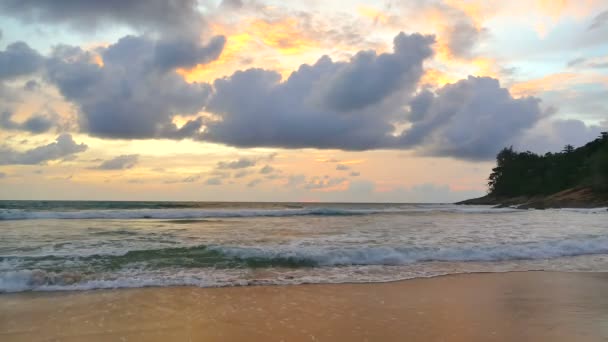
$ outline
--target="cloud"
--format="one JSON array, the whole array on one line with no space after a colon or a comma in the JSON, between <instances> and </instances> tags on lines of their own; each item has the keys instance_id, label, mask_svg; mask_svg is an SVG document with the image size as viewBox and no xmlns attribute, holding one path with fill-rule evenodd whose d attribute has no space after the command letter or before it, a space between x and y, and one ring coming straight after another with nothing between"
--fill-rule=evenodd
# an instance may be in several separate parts
<instances>
[{"instance_id":1,"label":"cloud","mask_svg":"<svg viewBox=\"0 0 608 342\"><path fill-rule=\"evenodd\" d=\"M23 89L29 91L34 91L40 89L41 86L37 81L33 80L29 80L24 84Z\"/></svg>"},{"instance_id":2,"label":"cloud","mask_svg":"<svg viewBox=\"0 0 608 342\"><path fill-rule=\"evenodd\" d=\"M533 97L513 98L507 89L501 88L498 80L486 77L470 77L453 84L449 84L437 90L436 94L431 94L427 91L422 92L412 103L410 118L413 125L401 135L400 146L416 148L423 154L438 156L448 156L472 160L480 160L493 159L500 149L516 141L528 129L536 124L543 114L539 106L540 100Z\"/></svg>"},{"instance_id":3,"label":"cloud","mask_svg":"<svg viewBox=\"0 0 608 342\"><path fill-rule=\"evenodd\" d=\"M218 162L216 169L220 170L235 169L244 169L256 166L259 162L264 161L272 161L276 157L277 153L272 153L265 156L247 157L243 157L236 160L230 161L224 161ZM269 167L268 165L265 167Z\"/></svg>"},{"instance_id":4,"label":"cloud","mask_svg":"<svg viewBox=\"0 0 608 342\"><path fill-rule=\"evenodd\" d=\"M16 42L10 44L2 51L0 51L0 80L12 79L21 76L27 75L38 71L43 64L44 58L36 51L31 48L24 42Z\"/></svg>"},{"instance_id":5,"label":"cloud","mask_svg":"<svg viewBox=\"0 0 608 342\"><path fill-rule=\"evenodd\" d=\"M246 185L249 187L255 187L263 182L263 180L259 179L255 179L251 181Z\"/></svg>"},{"instance_id":6,"label":"cloud","mask_svg":"<svg viewBox=\"0 0 608 342\"><path fill-rule=\"evenodd\" d=\"M253 172L246 170L241 170L234 174L233 178L243 178L251 174Z\"/></svg>"},{"instance_id":7,"label":"cloud","mask_svg":"<svg viewBox=\"0 0 608 342\"><path fill-rule=\"evenodd\" d=\"M273 166L267 165L260 169L260 173L263 174L270 174L276 170L272 167Z\"/></svg>"},{"instance_id":8,"label":"cloud","mask_svg":"<svg viewBox=\"0 0 608 342\"><path fill-rule=\"evenodd\" d=\"M20 130L38 134L39 133L43 133L48 131L54 126L54 122L51 118L41 115L33 115L21 123L13 121L12 118L13 113L6 111L0 114L0 127L9 130Z\"/></svg>"},{"instance_id":9,"label":"cloud","mask_svg":"<svg viewBox=\"0 0 608 342\"><path fill-rule=\"evenodd\" d=\"M519 150L529 150L537 153L556 152L560 151L565 145L569 144L578 147L583 145L599 136L601 132L606 130L608 127L604 127L596 125L586 125L583 121L572 119L565 120L561 119L545 119L538 123L531 129L518 141L512 145Z\"/></svg>"},{"instance_id":10,"label":"cloud","mask_svg":"<svg viewBox=\"0 0 608 342\"><path fill-rule=\"evenodd\" d=\"M174 70L214 60L223 49L224 37L216 37L207 44L181 37L128 36L109 46L90 51L70 46L56 46L45 64L47 81L57 86L62 95L79 108L79 126L81 131L97 137L128 139L180 139L189 138L241 147L311 148L351 150L394 149L415 149L421 154L477 160L491 159L499 149L514 142L523 132L536 124L542 115L536 97L515 98L494 79L470 77L434 90L418 91L424 63L432 56L433 36L400 33L394 39L392 52L378 54L372 51L361 51L347 61L335 62L325 55L312 65L302 65L285 80L276 72L260 69L237 71L232 76L218 79L211 85L203 83L188 83ZM218 169L240 169L256 166L260 159L242 158L235 161L218 163ZM186 115L191 118L179 127L174 122ZM14 127L18 124L9 119L3 125ZM38 127L29 128L42 130L45 122L38 122Z\"/></svg>"},{"instance_id":11,"label":"cloud","mask_svg":"<svg viewBox=\"0 0 608 342\"><path fill-rule=\"evenodd\" d=\"M348 180L345 178L336 178L318 177L316 176L311 178L304 184L304 188L310 190L319 190L333 188L337 186L345 184Z\"/></svg>"},{"instance_id":12,"label":"cloud","mask_svg":"<svg viewBox=\"0 0 608 342\"><path fill-rule=\"evenodd\" d=\"M569 67L585 67L595 69L601 69L608 68L608 59L597 59L577 58L568 62L567 65Z\"/></svg>"},{"instance_id":13,"label":"cloud","mask_svg":"<svg viewBox=\"0 0 608 342\"><path fill-rule=\"evenodd\" d=\"M280 174L274 173L276 174L270 174L264 177L269 180L274 180L284 178L282 177L285 177Z\"/></svg>"},{"instance_id":14,"label":"cloud","mask_svg":"<svg viewBox=\"0 0 608 342\"><path fill-rule=\"evenodd\" d=\"M357 177L361 175L361 173L359 172L351 172L350 175L352 177Z\"/></svg>"},{"instance_id":15,"label":"cloud","mask_svg":"<svg viewBox=\"0 0 608 342\"><path fill-rule=\"evenodd\" d=\"M197 182L201 179L201 175L197 174L196 175L192 175L179 180L170 180L163 182L166 184L188 183L193 183Z\"/></svg>"},{"instance_id":16,"label":"cloud","mask_svg":"<svg viewBox=\"0 0 608 342\"><path fill-rule=\"evenodd\" d=\"M315 65L303 65L284 82L276 72L259 69L240 71L227 78L215 80L213 94L206 109L220 118L206 123L201 139L241 147L314 148L352 150L391 149L414 149L425 155L444 156L473 160L490 160L502 148L514 142L543 117L538 98L530 97L516 98L495 79L486 77L469 77L433 91L424 90L412 96L420 79L423 61L431 55L432 37L400 34L395 38L394 52L379 55L369 52L360 52L348 62L334 62L327 57L320 58ZM397 129L397 125L409 128L402 132Z\"/></svg>"},{"instance_id":17,"label":"cloud","mask_svg":"<svg viewBox=\"0 0 608 342\"><path fill-rule=\"evenodd\" d=\"M217 164L217 168L220 169L240 169L252 167L256 165L257 161L256 159L248 158L241 158L239 159L234 161L226 162L220 162Z\"/></svg>"},{"instance_id":18,"label":"cloud","mask_svg":"<svg viewBox=\"0 0 608 342\"><path fill-rule=\"evenodd\" d=\"M301 174L297 174L299 175L292 175L288 176L287 181L287 186L290 187L297 187L305 183L306 181L306 176Z\"/></svg>"},{"instance_id":19,"label":"cloud","mask_svg":"<svg viewBox=\"0 0 608 342\"><path fill-rule=\"evenodd\" d=\"M595 30L605 26L608 24L608 10L606 10L602 12L595 16L591 24L588 29L591 30Z\"/></svg>"},{"instance_id":20,"label":"cloud","mask_svg":"<svg viewBox=\"0 0 608 342\"><path fill-rule=\"evenodd\" d=\"M567 67L572 67L583 64L583 62L584 64L587 60L588 59L580 57L582 58L576 58L569 61L568 60Z\"/></svg>"},{"instance_id":21,"label":"cloud","mask_svg":"<svg viewBox=\"0 0 608 342\"><path fill-rule=\"evenodd\" d=\"M338 164L336 167L336 170L341 171L346 171L350 170L350 167L347 165L342 164Z\"/></svg>"},{"instance_id":22,"label":"cloud","mask_svg":"<svg viewBox=\"0 0 608 342\"><path fill-rule=\"evenodd\" d=\"M472 58L474 49L478 43L486 33L485 29L476 27L472 21L467 17L461 17L455 21L454 24L446 27L444 33L447 39L447 46L450 53L454 56L462 58Z\"/></svg>"},{"instance_id":23,"label":"cloud","mask_svg":"<svg viewBox=\"0 0 608 342\"><path fill-rule=\"evenodd\" d=\"M260 146L294 148L307 147L361 150L385 147L393 140L393 126L389 121L402 112L403 102L416 86L423 72L422 65L424 60L431 56L434 37L416 34L408 35L401 33L394 39L394 52L378 55L369 51L360 52L348 62L334 62L328 57L320 58L315 65L303 65L284 82L280 82L281 77L277 72L257 69L236 72L231 77L215 80L214 85L215 90L206 109L219 116L221 120L205 122L206 129L201 138L205 140L243 147Z\"/></svg>"},{"instance_id":24,"label":"cloud","mask_svg":"<svg viewBox=\"0 0 608 342\"><path fill-rule=\"evenodd\" d=\"M100 165L96 167L96 169L103 170L120 170L129 169L135 166L139 159L139 155L134 154L132 155L121 155L109 160L104 161Z\"/></svg>"},{"instance_id":25,"label":"cloud","mask_svg":"<svg viewBox=\"0 0 608 342\"><path fill-rule=\"evenodd\" d=\"M55 48L52 56L47 62L47 77L51 83L55 84L66 99L76 104L80 110L80 129L94 136L109 138L135 139L158 138L181 139L197 135L203 123L200 118L192 119L179 128L172 122L177 115L194 115L201 111L211 90L210 84L186 83L181 76L168 69L180 66L188 66L193 63L204 62L217 57L223 46L221 37L213 40L207 46L196 46L182 47L176 51L164 51L172 46L168 43L139 36L127 36L106 48L98 49L103 63L102 67L92 53L73 46L60 46ZM188 56L176 57L171 55L185 51Z\"/></svg>"},{"instance_id":26,"label":"cloud","mask_svg":"<svg viewBox=\"0 0 608 342\"><path fill-rule=\"evenodd\" d=\"M440 56L445 59L473 59L475 56L475 49L481 40L487 36L487 29L481 26L480 10L475 3L470 4L464 1L425 0L421 1L404 1L395 3L402 7L403 11L400 17L406 19L398 21L399 26L407 25L412 21L422 20L419 24L433 27L438 34L438 39L437 50Z\"/></svg>"},{"instance_id":27,"label":"cloud","mask_svg":"<svg viewBox=\"0 0 608 342\"><path fill-rule=\"evenodd\" d=\"M422 62L433 54L431 46L434 42L434 37L417 34L407 35L401 32L394 40L393 54L387 53L378 55L373 51L363 51L358 53L347 63L338 63L332 72L321 76L316 96L321 97L324 104L330 109L343 112L364 108L378 103L397 91L407 91L414 88L423 73Z\"/></svg>"},{"instance_id":28,"label":"cloud","mask_svg":"<svg viewBox=\"0 0 608 342\"><path fill-rule=\"evenodd\" d=\"M7 177L7 174L3 172L0 172L0 179L3 178Z\"/></svg>"},{"instance_id":29,"label":"cloud","mask_svg":"<svg viewBox=\"0 0 608 342\"><path fill-rule=\"evenodd\" d=\"M84 143L78 144L75 142L70 134L62 134L56 138L56 141L47 145L40 146L23 152L17 151L7 146L0 146L0 165L30 165L41 164L50 161L61 159L84 151L88 148Z\"/></svg>"},{"instance_id":30,"label":"cloud","mask_svg":"<svg viewBox=\"0 0 608 342\"><path fill-rule=\"evenodd\" d=\"M158 42L155 48L155 60L156 66L163 70L172 70L176 68L191 68L199 64L206 64L218 58L222 51L226 42L226 38L222 36L216 36L211 39L208 45L204 46L200 46L197 42L189 39L167 40Z\"/></svg>"},{"instance_id":31,"label":"cloud","mask_svg":"<svg viewBox=\"0 0 608 342\"><path fill-rule=\"evenodd\" d=\"M244 7L246 5L243 0L222 0L219 6L221 8L227 8L231 9L240 8Z\"/></svg>"},{"instance_id":32,"label":"cloud","mask_svg":"<svg viewBox=\"0 0 608 342\"><path fill-rule=\"evenodd\" d=\"M214 178L209 178L205 183L206 185L215 186L222 185L222 178L216 177Z\"/></svg>"},{"instance_id":33,"label":"cloud","mask_svg":"<svg viewBox=\"0 0 608 342\"><path fill-rule=\"evenodd\" d=\"M87 1L59 0L48 1L44 0L2 0L0 4L0 12L15 18L19 18L26 23L56 23L61 24L66 23L80 31L92 31L105 25L122 24L143 31L158 31L178 34L199 32L204 26L204 20L198 9L198 0L190 0L169 1L165 0L109 0L99 1L91 0Z\"/></svg>"}]
</instances>

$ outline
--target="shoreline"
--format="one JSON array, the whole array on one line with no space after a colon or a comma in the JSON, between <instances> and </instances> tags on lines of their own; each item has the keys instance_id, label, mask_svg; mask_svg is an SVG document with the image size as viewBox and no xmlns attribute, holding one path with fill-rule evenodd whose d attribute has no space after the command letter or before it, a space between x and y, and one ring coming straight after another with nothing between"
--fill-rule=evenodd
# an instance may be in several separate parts
<instances>
[{"instance_id":1,"label":"shoreline","mask_svg":"<svg viewBox=\"0 0 608 342\"><path fill-rule=\"evenodd\" d=\"M425 341L510 341L514 340L597 341L608 339L608 299L603 294L608 293L608 273L580 272L523 271L519 272L455 274L378 283L312 284L281 286L258 285L238 287L207 288L189 287L159 287L104 290L10 293L0 294L0 337L3 341L80 340L98 341L126 339L130 341L194 340L308 341L312 340L347 341L370 340L397 341L402 340Z\"/></svg>"},{"instance_id":2,"label":"shoreline","mask_svg":"<svg viewBox=\"0 0 608 342\"><path fill-rule=\"evenodd\" d=\"M458 205L493 205L499 208L506 207L512 207L518 209L597 209L608 208L608 194L599 194L593 191L589 188L572 188L556 193L548 195L521 196L513 197L501 197L490 194L482 197L470 199L454 203Z\"/></svg>"}]
</instances>

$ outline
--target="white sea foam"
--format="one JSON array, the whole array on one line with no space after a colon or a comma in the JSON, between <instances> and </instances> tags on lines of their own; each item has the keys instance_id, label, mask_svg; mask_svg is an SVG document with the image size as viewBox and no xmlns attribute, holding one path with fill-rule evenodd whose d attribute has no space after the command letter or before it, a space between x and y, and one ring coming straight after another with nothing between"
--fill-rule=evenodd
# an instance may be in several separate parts
<instances>
[{"instance_id":1,"label":"white sea foam","mask_svg":"<svg viewBox=\"0 0 608 342\"><path fill-rule=\"evenodd\" d=\"M374 265L288 269L275 268L258 272L246 269L189 269L185 270L167 269L148 271L137 269L126 269L114 274L82 275L71 273L56 273L37 270L27 270L8 272L0 272L0 292L49 291L76 291L102 289L184 286L205 287L223 287L259 285L335 284L340 283L375 283L458 274L488 272L496 273L530 271L595 272L608 272L608 255L596 255L549 259L518 261L488 262L429 262L398 266Z\"/></svg>"},{"instance_id":2,"label":"white sea foam","mask_svg":"<svg viewBox=\"0 0 608 342\"><path fill-rule=\"evenodd\" d=\"M608 236L596 236L584 238L528 242L494 245L442 246L429 247L401 246L356 246L350 247L324 246L320 247L316 246L295 248L291 246L237 247L226 247L222 246L210 247L226 255L244 259L250 259L255 258L267 260L278 259L291 259L305 261L311 261L321 266L352 265L402 265L420 262L438 261L461 262L507 261L512 260L531 260L595 254L608 254Z\"/></svg>"}]
</instances>

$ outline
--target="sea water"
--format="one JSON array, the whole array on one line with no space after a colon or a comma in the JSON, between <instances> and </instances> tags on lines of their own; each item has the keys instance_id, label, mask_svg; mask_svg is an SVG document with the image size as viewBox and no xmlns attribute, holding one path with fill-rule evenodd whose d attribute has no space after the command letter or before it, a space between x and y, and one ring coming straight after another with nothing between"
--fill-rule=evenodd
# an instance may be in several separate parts
<instances>
[{"instance_id":1,"label":"sea water","mask_svg":"<svg viewBox=\"0 0 608 342\"><path fill-rule=\"evenodd\" d=\"M460 206L449 204L364 204L266 203L31 201L0 201L0 292L76 290L157 286L195 286L206 287L316 283L381 282L458 273L523 271L532 270L608 272L608 213L607 209L520 210L507 208L497 209L486 206Z\"/></svg>"}]
</instances>

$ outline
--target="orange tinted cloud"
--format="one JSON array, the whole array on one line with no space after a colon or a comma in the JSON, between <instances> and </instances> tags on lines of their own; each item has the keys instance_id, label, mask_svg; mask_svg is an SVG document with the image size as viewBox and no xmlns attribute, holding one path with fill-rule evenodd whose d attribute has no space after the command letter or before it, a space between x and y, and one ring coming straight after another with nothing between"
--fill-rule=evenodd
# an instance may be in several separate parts
<instances>
[{"instance_id":1,"label":"orange tinted cloud","mask_svg":"<svg viewBox=\"0 0 608 342\"><path fill-rule=\"evenodd\" d=\"M526 81L512 85L510 91L517 96L527 96L536 95L542 92L549 91L563 90L571 88L573 85L582 84L603 84L608 88L608 76L597 74L567 73L565 72L548 75L541 78Z\"/></svg>"},{"instance_id":2,"label":"orange tinted cloud","mask_svg":"<svg viewBox=\"0 0 608 342\"><path fill-rule=\"evenodd\" d=\"M104 67L104 62L101 56L99 55L95 55L94 58L94 63L101 67Z\"/></svg>"},{"instance_id":3,"label":"orange tinted cloud","mask_svg":"<svg viewBox=\"0 0 608 342\"><path fill-rule=\"evenodd\" d=\"M255 20L251 22L247 30L251 34L259 39L266 45L277 50L283 54L297 54L320 46L319 42L309 36L306 31L299 27L299 22L294 18L285 18L277 21Z\"/></svg>"},{"instance_id":4,"label":"orange tinted cloud","mask_svg":"<svg viewBox=\"0 0 608 342\"><path fill-rule=\"evenodd\" d=\"M489 11L488 4L487 2L479 2L463 0L444 0L447 5L459 10L466 14L470 18L474 25L476 29L481 29Z\"/></svg>"},{"instance_id":5,"label":"orange tinted cloud","mask_svg":"<svg viewBox=\"0 0 608 342\"><path fill-rule=\"evenodd\" d=\"M224 50L218 59L206 65L199 65L189 70L183 69L178 71L188 82L201 81L210 82L218 78L227 76L244 67L253 67L252 63L262 67L272 64L272 69L281 73L283 77L287 77L292 70L282 66L277 61L279 57L296 56L320 48L320 43L308 32L301 27L297 19L289 17L271 21L260 19L247 19L235 25L210 24L213 34L226 36L227 40ZM295 63L296 68L300 63Z\"/></svg>"},{"instance_id":6,"label":"orange tinted cloud","mask_svg":"<svg viewBox=\"0 0 608 342\"><path fill-rule=\"evenodd\" d=\"M372 7L362 5L357 8L358 14L363 17L384 25L387 25L390 21L389 15L379 10Z\"/></svg>"},{"instance_id":7,"label":"orange tinted cloud","mask_svg":"<svg viewBox=\"0 0 608 342\"><path fill-rule=\"evenodd\" d=\"M427 85L436 86L440 87L446 85L444 84L452 83L456 82L459 78L453 75L451 75L443 71L436 69L430 68L426 69L425 73L422 78L421 83Z\"/></svg>"}]
</instances>

